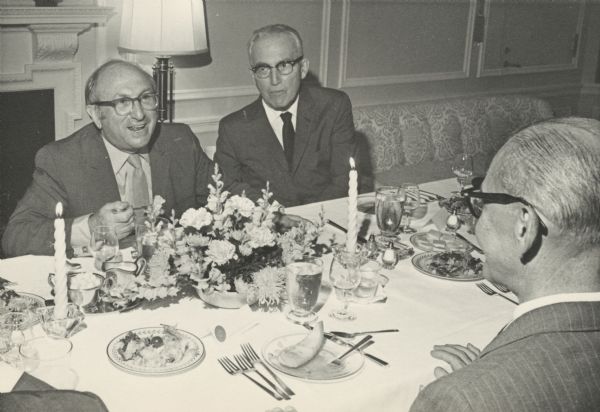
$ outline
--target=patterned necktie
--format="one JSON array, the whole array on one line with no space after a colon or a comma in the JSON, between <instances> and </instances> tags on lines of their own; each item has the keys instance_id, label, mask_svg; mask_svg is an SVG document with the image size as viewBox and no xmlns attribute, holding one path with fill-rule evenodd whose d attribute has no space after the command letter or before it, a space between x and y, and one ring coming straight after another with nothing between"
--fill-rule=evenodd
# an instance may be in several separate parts
<instances>
[{"instance_id":1,"label":"patterned necktie","mask_svg":"<svg viewBox=\"0 0 600 412\"><path fill-rule=\"evenodd\" d=\"M285 112L280 115L283 121L282 133L284 152L289 166L291 169L293 158L294 145L295 133L294 128L291 120L292 114L288 112Z\"/></svg>"},{"instance_id":2,"label":"patterned necktie","mask_svg":"<svg viewBox=\"0 0 600 412\"><path fill-rule=\"evenodd\" d=\"M146 176L142 167L140 156L139 154L131 154L128 158L128 163L135 169L129 182L131 186L128 189L129 196L131 196L130 201L134 209L149 205L149 194Z\"/></svg>"}]
</instances>

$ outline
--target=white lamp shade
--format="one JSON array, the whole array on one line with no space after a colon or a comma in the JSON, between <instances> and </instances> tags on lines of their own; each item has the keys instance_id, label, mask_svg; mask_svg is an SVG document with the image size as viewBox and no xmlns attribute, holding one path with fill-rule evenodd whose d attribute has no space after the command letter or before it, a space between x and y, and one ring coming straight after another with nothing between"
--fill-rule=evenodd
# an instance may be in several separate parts
<instances>
[{"instance_id":1,"label":"white lamp shade","mask_svg":"<svg viewBox=\"0 0 600 412\"><path fill-rule=\"evenodd\" d=\"M205 21L205 10L203 0L124 0L123 4L119 48L121 52L140 53L168 56L199 54L208 51L208 45Z\"/></svg>"}]
</instances>

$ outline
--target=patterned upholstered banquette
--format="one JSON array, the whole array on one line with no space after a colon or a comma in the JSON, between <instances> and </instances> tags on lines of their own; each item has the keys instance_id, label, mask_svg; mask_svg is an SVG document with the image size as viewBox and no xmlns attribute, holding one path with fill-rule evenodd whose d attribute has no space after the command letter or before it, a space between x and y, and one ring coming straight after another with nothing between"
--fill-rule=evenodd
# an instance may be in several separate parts
<instances>
[{"instance_id":1,"label":"patterned upholstered banquette","mask_svg":"<svg viewBox=\"0 0 600 412\"><path fill-rule=\"evenodd\" d=\"M473 155L475 160L475 174L480 175L484 174L493 156L513 132L533 123L553 116L550 106L546 101L534 97L515 95L452 99L421 103L400 103L358 107L353 110L355 126L363 143L363 147L367 146L372 171L377 184L396 184L400 182L412 181L420 183L452 176L451 167L452 159L458 154L464 151Z\"/></svg>"}]
</instances>

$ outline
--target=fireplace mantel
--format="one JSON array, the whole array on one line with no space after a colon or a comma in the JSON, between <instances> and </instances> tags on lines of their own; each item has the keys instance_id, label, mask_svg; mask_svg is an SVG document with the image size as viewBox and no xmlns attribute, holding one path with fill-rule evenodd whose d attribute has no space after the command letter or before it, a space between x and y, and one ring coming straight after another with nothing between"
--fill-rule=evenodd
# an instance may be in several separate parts
<instances>
[{"instance_id":1,"label":"fireplace mantel","mask_svg":"<svg viewBox=\"0 0 600 412\"><path fill-rule=\"evenodd\" d=\"M0 91L13 91L47 89L54 89L55 115L55 136L61 139L74 131L75 121L81 119L83 114L82 95L83 84L80 63L74 58L79 49L79 35L94 25L105 23L114 12L111 7L102 7L91 5L83 6L47 7L24 7L4 6L0 7L0 42L2 46L0 64Z\"/></svg>"}]
</instances>

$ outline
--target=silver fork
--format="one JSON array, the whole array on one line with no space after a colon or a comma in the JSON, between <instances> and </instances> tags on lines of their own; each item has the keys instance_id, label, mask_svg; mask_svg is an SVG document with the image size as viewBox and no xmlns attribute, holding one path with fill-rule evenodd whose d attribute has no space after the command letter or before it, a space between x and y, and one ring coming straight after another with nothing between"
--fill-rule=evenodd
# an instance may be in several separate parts
<instances>
[{"instance_id":1,"label":"silver fork","mask_svg":"<svg viewBox=\"0 0 600 412\"><path fill-rule=\"evenodd\" d=\"M497 292L492 289L487 285L484 283L476 283L477 287L485 293L490 296L497 295L504 298L512 303L517 305L519 303L514 300L502 294Z\"/></svg>"},{"instance_id":2,"label":"silver fork","mask_svg":"<svg viewBox=\"0 0 600 412\"><path fill-rule=\"evenodd\" d=\"M253 364L257 362L261 364L283 389L285 393L291 396L295 394L280 378L276 375L258 355L252 346L248 343L240 345L248 360Z\"/></svg>"},{"instance_id":3,"label":"silver fork","mask_svg":"<svg viewBox=\"0 0 600 412\"><path fill-rule=\"evenodd\" d=\"M255 372L272 388L282 397L286 400L290 400L290 396L285 393L284 391L279 388L264 375L254 367L252 363L248 360L246 356L242 355L233 355L239 367L245 372Z\"/></svg>"},{"instance_id":4,"label":"silver fork","mask_svg":"<svg viewBox=\"0 0 600 412\"><path fill-rule=\"evenodd\" d=\"M510 291L507 287L499 283L493 282L491 282L493 286L497 288L500 292L507 293L511 292Z\"/></svg>"},{"instance_id":5,"label":"silver fork","mask_svg":"<svg viewBox=\"0 0 600 412\"><path fill-rule=\"evenodd\" d=\"M272 391L250 376L243 371L232 361L228 357L224 357L216 360L221 364L221 366L225 369L228 374L234 375L241 374L253 382L262 389L273 397L278 400L284 399L278 394Z\"/></svg>"}]
</instances>

